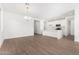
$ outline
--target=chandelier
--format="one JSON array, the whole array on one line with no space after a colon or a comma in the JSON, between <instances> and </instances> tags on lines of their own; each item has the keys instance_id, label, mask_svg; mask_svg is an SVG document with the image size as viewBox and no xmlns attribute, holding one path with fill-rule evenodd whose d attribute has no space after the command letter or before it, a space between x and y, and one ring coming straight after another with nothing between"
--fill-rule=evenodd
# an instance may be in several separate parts
<instances>
[{"instance_id":1,"label":"chandelier","mask_svg":"<svg viewBox=\"0 0 79 59\"><path fill-rule=\"evenodd\" d=\"M28 19L27 20L32 18L29 16L29 13L30 7L29 3L25 3L25 5L26 11L25 9L26 12L24 18L24 19Z\"/></svg>"}]
</instances>

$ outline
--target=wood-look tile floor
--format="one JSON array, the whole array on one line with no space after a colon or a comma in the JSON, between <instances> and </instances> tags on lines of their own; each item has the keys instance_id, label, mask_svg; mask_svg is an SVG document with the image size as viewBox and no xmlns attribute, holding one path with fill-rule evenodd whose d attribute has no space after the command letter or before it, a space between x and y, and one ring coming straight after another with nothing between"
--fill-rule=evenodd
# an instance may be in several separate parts
<instances>
[{"instance_id":1,"label":"wood-look tile floor","mask_svg":"<svg viewBox=\"0 0 79 59\"><path fill-rule=\"evenodd\" d=\"M55 38L44 36L36 35L34 36L25 37L19 38L9 39L5 40L1 48L0 49L0 54L3 55L74 55L79 54L79 43L77 43L72 40L71 41L71 37L65 37L59 40L58 40Z\"/></svg>"}]
</instances>

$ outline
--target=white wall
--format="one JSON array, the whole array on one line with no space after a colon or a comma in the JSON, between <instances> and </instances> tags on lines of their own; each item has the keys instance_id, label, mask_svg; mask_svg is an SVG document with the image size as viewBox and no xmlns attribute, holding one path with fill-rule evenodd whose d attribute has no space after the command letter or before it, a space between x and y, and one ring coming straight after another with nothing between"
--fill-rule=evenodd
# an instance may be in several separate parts
<instances>
[{"instance_id":1,"label":"white wall","mask_svg":"<svg viewBox=\"0 0 79 59\"><path fill-rule=\"evenodd\" d=\"M45 24L45 20L44 19L40 21L40 27L41 25L40 29L42 31L40 31L42 35L44 30L45 26L44 28Z\"/></svg>"},{"instance_id":2,"label":"white wall","mask_svg":"<svg viewBox=\"0 0 79 59\"><path fill-rule=\"evenodd\" d=\"M1 31L1 8L0 10L0 33Z\"/></svg>"},{"instance_id":3,"label":"white wall","mask_svg":"<svg viewBox=\"0 0 79 59\"><path fill-rule=\"evenodd\" d=\"M2 45L4 41L3 36L3 9L1 3L0 6L0 47L1 49L1 45Z\"/></svg>"},{"instance_id":4,"label":"white wall","mask_svg":"<svg viewBox=\"0 0 79 59\"><path fill-rule=\"evenodd\" d=\"M3 30L4 39L13 38L26 36L30 36L34 34L34 24L32 20L28 21L24 19L24 15L22 15L15 13L4 11L3 14L4 19L3 17L4 22L3 27L4 27Z\"/></svg>"},{"instance_id":5,"label":"white wall","mask_svg":"<svg viewBox=\"0 0 79 59\"><path fill-rule=\"evenodd\" d=\"M69 11L73 10L76 6L77 5L79 6L79 4L76 3L76 4L74 3L70 4L72 3L37 3L33 4L33 2L31 5L32 9L31 7L32 10L30 12L32 16L37 16L39 18L44 19L53 18L61 15Z\"/></svg>"},{"instance_id":6,"label":"white wall","mask_svg":"<svg viewBox=\"0 0 79 59\"><path fill-rule=\"evenodd\" d=\"M4 40L2 37L2 29L1 31L2 27L2 21L1 16L2 18L1 11L1 7L0 10L0 48Z\"/></svg>"},{"instance_id":7,"label":"white wall","mask_svg":"<svg viewBox=\"0 0 79 59\"><path fill-rule=\"evenodd\" d=\"M78 8L76 9L75 10L75 41L79 42L79 8Z\"/></svg>"},{"instance_id":8,"label":"white wall","mask_svg":"<svg viewBox=\"0 0 79 59\"><path fill-rule=\"evenodd\" d=\"M1 31L1 8L0 10L0 33Z\"/></svg>"},{"instance_id":9,"label":"white wall","mask_svg":"<svg viewBox=\"0 0 79 59\"><path fill-rule=\"evenodd\" d=\"M74 20L72 20L71 23L71 35L74 35L74 27L75 23L74 25Z\"/></svg>"}]
</instances>

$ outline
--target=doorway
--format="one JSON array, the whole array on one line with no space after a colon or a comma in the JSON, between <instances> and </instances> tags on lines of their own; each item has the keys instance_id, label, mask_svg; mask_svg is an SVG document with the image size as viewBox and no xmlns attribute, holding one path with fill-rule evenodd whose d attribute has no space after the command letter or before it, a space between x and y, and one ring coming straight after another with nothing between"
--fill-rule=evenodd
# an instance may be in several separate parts
<instances>
[{"instance_id":1,"label":"doorway","mask_svg":"<svg viewBox=\"0 0 79 59\"><path fill-rule=\"evenodd\" d=\"M72 16L68 18L68 38L72 39L73 41L74 39L74 16Z\"/></svg>"},{"instance_id":2,"label":"doorway","mask_svg":"<svg viewBox=\"0 0 79 59\"><path fill-rule=\"evenodd\" d=\"M41 35L41 30L40 21L36 20L34 20L34 34L37 35Z\"/></svg>"}]
</instances>

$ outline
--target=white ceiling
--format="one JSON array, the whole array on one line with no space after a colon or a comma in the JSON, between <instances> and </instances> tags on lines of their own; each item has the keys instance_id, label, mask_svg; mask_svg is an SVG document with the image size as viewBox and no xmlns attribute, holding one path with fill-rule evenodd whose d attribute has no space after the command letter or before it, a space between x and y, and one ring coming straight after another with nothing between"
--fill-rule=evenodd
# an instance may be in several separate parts
<instances>
[{"instance_id":1,"label":"white ceiling","mask_svg":"<svg viewBox=\"0 0 79 59\"><path fill-rule=\"evenodd\" d=\"M66 4L60 3L30 3L30 11L29 9L30 16L35 17L42 18L46 18L55 17L60 15L66 12L74 9L74 7L76 7L78 5L79 7L79 4L75 4L74 3L70 4L66 3L68 4L64 3ZM5 3L3 4L2 5L4 10L13 12L21 14L23 14L24 16L25 12L26 8L25 10L25 4L23 3Z\"/></svg>"}]
</instances>

